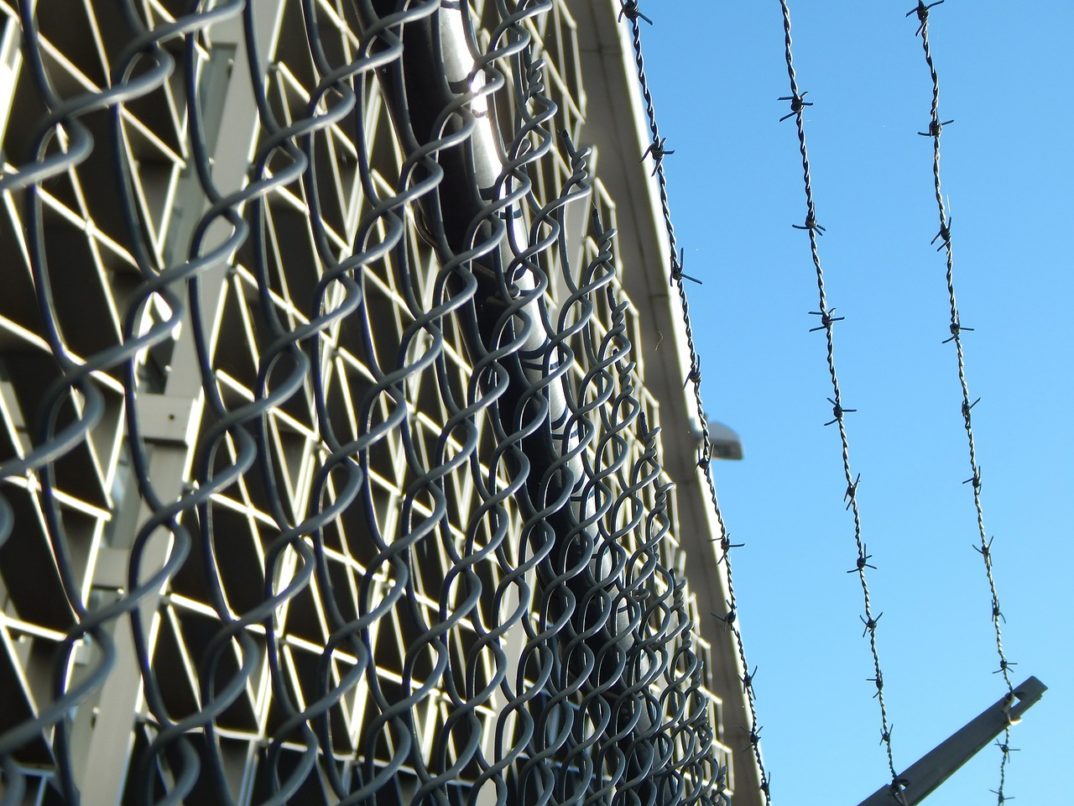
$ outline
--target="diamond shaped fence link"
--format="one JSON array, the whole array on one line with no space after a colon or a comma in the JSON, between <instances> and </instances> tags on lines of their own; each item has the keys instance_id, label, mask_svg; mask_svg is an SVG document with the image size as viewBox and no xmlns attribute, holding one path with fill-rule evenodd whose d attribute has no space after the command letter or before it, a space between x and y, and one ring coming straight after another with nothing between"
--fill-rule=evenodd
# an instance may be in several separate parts
<instances>
[{"instance_id":1,"label":"diamond shaped fence link","mask_svg":"<svg viewBox=\"0 0 1074 806\"><path fill-rule=\"evenodd\" d=\"M660 462L659 414L638 367L636 312L619 283L612 208L578 140L583 112L562 54L577 45L567 9L551 2L384 2L337 0L54 2L0 3L0 55L11 90L2 124L4 292L0 312L0 660L2 801L151 802L723 802L729 781L675 533L674 493ZM461 30L470 49L462 82L443 47L446 29ZM493 132L501 159L491 176L474 143ZM575 206L592 208L577 244L564 224Z\"/></svg>"}]
</instances>

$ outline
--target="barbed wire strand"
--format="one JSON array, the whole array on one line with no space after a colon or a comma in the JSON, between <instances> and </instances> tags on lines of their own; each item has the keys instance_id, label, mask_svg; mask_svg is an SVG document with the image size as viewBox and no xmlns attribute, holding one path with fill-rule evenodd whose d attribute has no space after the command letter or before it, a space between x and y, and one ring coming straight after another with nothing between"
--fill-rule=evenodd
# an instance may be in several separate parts
<instances>
[{"instance_id":1,"label":"barbed wire strand","mask_svg":"<svg viewBox=\"0 0 1074 806\"><path fill-rule=\"evenodd\" d=\"M891 793L902 803L901 793L905 785L896 772L892 742L893 725L890 720L884 692L884 680L877 640L878 622L883 613L876 613L871 596L866 569L875 568L863 538L862 523L857 493L860 478L852 470L849 439L844 420L845 414L855 411L844 407L841 387L836 368L834 326L842 317L833 317L834 308L829 307L824 273L817 240L825 230L818 222L805 132L804 111L813 104L804 100L806 93L800 91L793 60L791 15L787 0L780 0L784 33L784 50L791 94L778 99L789 102L791 112L780 120L794 117L802 165L806 207L804 224L794 226L805 231L809 238L811 256L816 275L818 294L818 310L811 313L820 317L821 325L814 330L823 330L826 338L826 361L832 389L831 405L833 418L824 425L837 425L840 443L842 464L846 486L844 500L852 514L856 552L855 567L849 572L856 574L860 583L864 606L863 622L873 663L874 675L870 680L875 686L881 721L881 738L891 779Z\"/></svg>"},{"instance_id":2,"label":"barbed wire strand","mask_svg":"<svg viewBox=\"0 0 1074 806\"><path fill-rule=\"evenodd\" d=\"M693 387L695 402L701 423L702 434L699 461L707 482L710 501L719 526L721 555L720 561L725 563L728 592L728 611L724 619L733 637L743 671L742 682L749 712L749 745L755 759L760 777L760 788L766 804L771 803L770 778L762 757L754 681L756 668L751 674L737 617L738 606L733 580L731 550L742 546L733 543L725 522L711 470L712 452L710 433L701 392L702 380L701 363L694 336L685 279L693 279L683 273L683 259L678 247L671 211L663 158L673 152L666 149L666 138L661 136L657 121L654 102L645 67L641 37L641 21L653 22L640 11L636 0L621 0L621 17L625 17L630 27L638 79L651 138L646 154L652 157L658 187L662 214L667 234L671 259L670 280L677 290L681 306L690 361L689 381Z\"/></svg>"},{"instance_id":3,"label":"barbed wire strand","mask_svg":"<svg viewBox=\"0 0 1074 806\"><path fill-rule=\"evenodd\" d=\"M918 4L906 16L916 15L923 53L931 81L931 101L928 131L918 133L931 138L933 149L932 167L934 192L940 227L932 242L941 241L939 249L945 251L946 283L950 314L949 336L944 343L954 343L958 378L961 391L961 411L966 438L971 476L964 483L971 485L979 542L974 548L982 557L991 600L991 615L999 666L994 672L1001 675L1007 689L1008 703L1013 703L1015 695L1010 672L1015 664L1008 660L1003 642L1001 623L1004 619L993 570L992 544L985 527L981 489L981 469L977 457L976 441L972 420L972 410L980 399L972 400L966 371L962 332L973 329L962 326L956 297L951 220L943 195L941 176L941 138L943 127L954 120L942 121L940 115L940 87L929 35L930 9L942 4L943 0L928 4L918 0ZM1013 799L1005 793L1007 766L1010 760L1010 724L1004 728L1003 739L996 743L1000 751L999 780L995 792L998 805Z\"/></svg>"}]
</instances>

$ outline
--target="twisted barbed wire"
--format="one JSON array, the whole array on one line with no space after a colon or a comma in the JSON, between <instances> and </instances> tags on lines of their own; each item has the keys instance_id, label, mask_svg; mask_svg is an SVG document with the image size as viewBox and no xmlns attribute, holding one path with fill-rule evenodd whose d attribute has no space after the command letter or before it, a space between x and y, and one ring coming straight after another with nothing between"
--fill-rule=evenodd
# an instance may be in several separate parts
<instances>
[{"instance_id":1,"label":"twisted barbed wire","mask_svg":"<svg viewBox=\"0 0 1074 806\"><path fill-rule=\"evenodd\" d=\"M650 144L642 158L651 157L658 188L661 207L671 258L669 281L676 288L681 307L690 362L688 382L692 385L695 403L702 431L698 462L704 473L708 489L708 494L719 529L718 541L722 553L719 559L725 565L728 593L728 609L724 620L733 638L743 672L742 682L749 712L749 747L759 770L761 791L767 804L771 802L770 778L763 761L760 745L760 732L754 684L756 668L751 673L737 617L738 605L733 580L731 551L744 545L733 543L725 522L711 470L712 456L711 436L703 402L701 388L702 383L701 362L694 335L685 280L697 280L684 273L683 255L678 246L671 211L663 159L672 152L666 148L666 137L661 136L657 121L654 102L646 71L641 38L641 20L652 25L652 20L643 14L635 0L621 0L620 18L625 17L630 28L637 74L650 135Z\"/></svg>"},{"instance_id":2,"label":"twisted barbed wire","mask_svg":"<svg viewBox=\"0 0 1074 806\"><path fill-rule=\"evenodd\" d=\"M883 614L875 611L868 582L867 569L875 568L863 537L861 514L857 494L860 477L855 475L851 463L849 437L844 420L845 414L855 411L845 407L836 366L834 324L843 317L833 317L834 308L829 307L824 273L817 241L825 230L818 222L805 131L804 112L812 103L804 100L806 93L800 91L793 58L790 9L787 0L780 0L784 37L784 54L789 81L790 95L778 99L789 102L790 112L780 120L795 119L802 168L806 210L804 223L794 227L805 231L809 239L811 259L815 270L818 295L818 309L810 313L820 317L821 326L813 331L823 330L826 341L826 363L833 396L827 399L832 407L832 418L825 425L836 425L839 437L842 466L846 487L843 497L853 521L853 537L856 550L855 567L849 572L857 575L862 592L864 615L860 617L864 625L863 637L867 636L874 674L870 681L874 684L881 724L881 738L891 779L891 794L901 802L905 782L900 779L895 767L892 743L892 728L884 692L884 680L877 640L878 622Z\"/></svg>"},{"instance_id":3,"label":"twisted barbed wire","mask_svg":"<svg viewBox=\"0 0 1074 806\"><path fill-rule=\"evenodd\" d=\"M961 393L961 412L966 439L971 476L964 483L971 485L979 543L973 548L981 555L990 596L991 614L998 664L995 673L1000 674L1005 684L1009 703L1013 705L1015 694L1010 672L1015 664L1008 660L1003 642L1001 623L1004 619L994 575L992 549L993 538L989 537L985 526L981 490L981 468L977 459L976 441L972 420L972 410L981 399L972 399L966 369L962 334L973 329L962 325L956 296L951 221L943 195L941 176L941 136L943 128L954 120L940 120L940 86L929 35L930 11L944 0L927 4L919 0L917 6L905 15L917 17L916 35L920 36L925 62L929 72L931 87L930 119L927 131L918 133L931 138L933 149L932 168L934 193L939 220L939 229L932 242L941 241L938 249L945 252L946 285L950 316L949 327L950 336L943 343L953 343L955 349L957 372ZM1011 799L1005 792L1007 768L1010 760L1010 724L1004 728L1003 739L995 743L1000 751L998 786L994 792L1000 805Z\"/></svg>"}]
</instances>

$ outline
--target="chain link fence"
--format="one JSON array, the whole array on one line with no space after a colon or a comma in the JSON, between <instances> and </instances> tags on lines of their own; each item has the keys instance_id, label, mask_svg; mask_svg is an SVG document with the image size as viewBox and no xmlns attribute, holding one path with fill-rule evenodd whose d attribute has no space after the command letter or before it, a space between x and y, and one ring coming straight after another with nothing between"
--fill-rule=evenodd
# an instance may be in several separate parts
<instances>
[{"instance_id":1,"label":"chain link fence","mask_svg":"<svg viewBox=\"0 0 1074 806\"><path fill-rule=\"evenodd\" d=\"M623 288L614 206L580 137L586 110L577 31L566 4L543 0L389 2L369 0L89 0L0 3L0 107L3 283L0 318L0 803L273 803L725 803L733 782L695 597L687 589L675 490L663 466L660 407L645 385L639 312Z\"/></svg>"}]
</instances>

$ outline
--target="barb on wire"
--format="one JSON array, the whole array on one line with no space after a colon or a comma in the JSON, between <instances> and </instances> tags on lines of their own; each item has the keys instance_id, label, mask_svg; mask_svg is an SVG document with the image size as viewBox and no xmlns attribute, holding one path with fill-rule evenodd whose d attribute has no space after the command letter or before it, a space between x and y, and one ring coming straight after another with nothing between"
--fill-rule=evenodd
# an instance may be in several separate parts
<instances>
[{"instance_id":1,"label":"barb on wire","mask_svg":"<svg viewBox=\"0 0 1074 806\"><path fill-rule=\"evenodd\" d=\"M654 164L653 170L651 175L655 176L662 163L664 157L675 153L675 151L666 148L666 138L661 137L653 140L645 150L642 155L641 161L644 161L647 156L651 156Z\"/></svg>"},{"instance_id":2,"label":"barb on wire","mask_svg":"<svg viewBox=\"0 0 1074 806\"><path fill-rule=\"evenodd\" d=\"M827 399L832 408L832 418L823 425L837 425L846 490L844 498L852 515L856 562L850 573L856 573L859 579L865 611L862 620L865 625L863 637L867 637L875 675L869 679L875 686L874 697L878 700L882 742L891 779L892 792L897 795L902 785L896 772L887 705L883 688L883 676L877 638L879 614L874 616L866 569L875 569L865 545L857 489L860 479L852 470L849 438L843 416L856 410L844 407L835 358L835 342L832 313L835 309L828 306L825 276L818 246L818 237L823 231L817 224L811 167L806 140L804 109L809 103L802 101L806 93L800 92L793 58L791 17L788 0L780 0L783 20L785 62L790 86L790 95L779 99L791 101L791 113L783 118L795 117L798 143L801 159L806 207L805 225L797 227L807 232L816 279L819 302L817 310L810 313L821 317L821 326L812 330L823 330L826 338L826 363L833 395Z\"/></svg>"},{"instance_id":3,"label":"barb on wire","mask_svg":"<svg viewBox=\"0 0 1074 806\"><path fill-rule=\"evenodd\" d=\"M927 131L917 133L921 136L930 137L935 137L939 135L943 127L955 123L953 119L942 121L936 119L931 120Z\"/></svg>"},{"instance_id":4,"label":"barb on wire","mask_svg":"<svg viewBox=\"0 0 1074 806\"><path fill-rule=\"evenodd\" d=\"M846 317L840 316L832 316L835 312L835 307L824 311L809 311L810 315L820 316L821 325L809 329L809 332L816 332L829 329L833 326L835 322L844 321Z\"/></svg>"},{"instance_id":5,"label":"barb on wire","mask_svg":"<svg viewBox=\"0 0 1074 806\"><path fill-rule=\"evenodd\" d=\"M699 285L703 284L703 280L685 273L684 269L685 265L684 249L680 248L677 258L673 255L670 276L670 281L673 284L681 279L686 279Z\"/></svg>"},{"instance_id":6,"label":"barb on wire","mask_svg":"<svg viewBox=\"0 0 1074 806\"><path fill-rule=\"evenodd\" d=\"M652 26L653 20L640 11L638 0L622 0L621 7L618 16L618 21L622 21L624 16L631 22L635 24L639 18Z\"/></svg>"},{"instance_id":7,"label":"barb on wire","mask_svg":"<svg viewBox=\"0 0 1074 806\"><path fill-rule=\"evenodd\" d=\"M935 7L944 3L945 0L934 0L934 2L926 4L923 0L918 0L917 6L905 14L907 18L916 14L919 25L914 36L921 35L927 25L930 10Z\"/></svg>"},{"instance_id":8,"label":"barb on wire","mask_svg":"<svg viewBox=\"0 0 1074 806\"><path fill-rule=\"evenodd\" d=\"M859 573L865 568L876 570L876 566L869 562L873 556L867 553L867 546L863 544L862 548L862 552L856 559L855 567L845 572L849 574Z\"/></svg>"},{"instance_id":9,"label":"barb on wire","mask_svg":"<svg viewBox=\"0 0 1074 806\"><path fill-rule=\"evenodd\" d=\"M814 106L813 102L807 102L804 99L808 92L798 93L797 88L795 88L790 96L780 96L777 100L790 102L790 112L779 119L779 123L800 115L806 107Z\"/></svg>"},{"instance_id":10,"label":"barb on wire","mask_svg":"<svg viewBox=\"0 0 1074 806\"><path fill-rule=\"evenodd\" d=\"M956 320L952 320L949 326L951 336L941 342L944 344L951 343L957 335L958 335L962 332L972 332L976 329L961 324Z\"/></svg>"}]
</instances>

